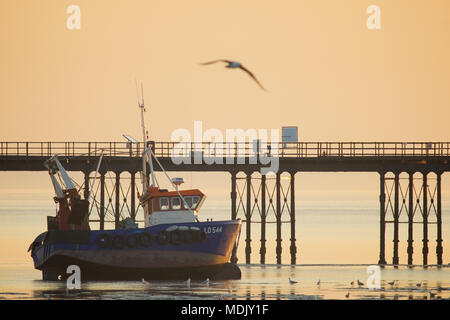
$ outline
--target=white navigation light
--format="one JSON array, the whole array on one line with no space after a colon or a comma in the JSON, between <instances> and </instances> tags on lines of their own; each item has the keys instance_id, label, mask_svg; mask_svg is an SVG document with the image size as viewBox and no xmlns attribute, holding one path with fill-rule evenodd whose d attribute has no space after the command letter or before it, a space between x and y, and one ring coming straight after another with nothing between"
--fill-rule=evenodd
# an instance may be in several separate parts
<instances>
[{"instance_id":1,"label":"white navigation light","mask_svg":"<svg viewBox=\"0 0 450 320\"><path fill-rule=\"evenodd\" d=\"M172 183L177 186L182 185L180 184L184 183L183 178L179 177L174 178L172 179Z\"/></svg>"}]
</instances>

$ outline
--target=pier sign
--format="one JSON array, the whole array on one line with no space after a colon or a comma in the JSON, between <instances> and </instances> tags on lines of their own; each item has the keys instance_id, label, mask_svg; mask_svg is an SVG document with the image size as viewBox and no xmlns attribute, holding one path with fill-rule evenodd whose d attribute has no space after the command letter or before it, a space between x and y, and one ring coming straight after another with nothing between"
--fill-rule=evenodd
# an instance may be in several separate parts
<instances>
[{"instance_id":1,"label":"pier sign","mask_svg":"<svg viewBox=\"0 0 450 320\"><path fill-rule=\"evenodd\" d=\"M294 126L289 126L285 127L282 127L282 142L285 143L294 143L298 142L298 127Z\"/></svg>"}]
</instances>

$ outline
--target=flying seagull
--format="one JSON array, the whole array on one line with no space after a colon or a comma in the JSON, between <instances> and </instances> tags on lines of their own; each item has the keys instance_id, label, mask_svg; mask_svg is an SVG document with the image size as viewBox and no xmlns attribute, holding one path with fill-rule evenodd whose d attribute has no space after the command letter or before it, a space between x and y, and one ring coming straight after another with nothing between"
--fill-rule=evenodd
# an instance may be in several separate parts
<instances>
[{"instance_id":1,"label":"flying seagull","mask_svg":"<svg viewBox=\"0 0 450 320\"><path fill-rule=\"evenodd\" d=\"M253 73L246 68L239 62L228 60L223 59L219 59L219 60L210 61L208 62L200 63L200 65L206 65L213 64L219 62L223 62L228 64L224 67L234 69L239 68L246 72L259 86L259 87L265 91L267 91L261 84L254 75Z\"/></svg>"}]
</instances>

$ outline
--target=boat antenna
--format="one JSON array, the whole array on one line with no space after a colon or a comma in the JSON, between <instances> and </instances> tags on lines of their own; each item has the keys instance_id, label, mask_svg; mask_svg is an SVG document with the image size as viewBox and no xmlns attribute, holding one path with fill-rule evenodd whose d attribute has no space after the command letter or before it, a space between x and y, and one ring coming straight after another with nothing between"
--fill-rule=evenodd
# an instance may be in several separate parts
<instances>
[{"instance_id":1,"label":"boat antenna","mask_svg":"<svg viewBox=\"0 0 450 320\"><path fill-rule=\"evenodd\" d=\"M141 89L142 103L143 107L144 105L144 98L143 87L143 83L141 83ZM145 109L144 110L145 112Z\"/></svg>"},{"instance_id":2,"label":"boat antenna","mask_svg":"<svg viewBox=\"0 0 450 320\"><path fill-rule=\"evenodd\" d=\"M138 88L137 79L135 78L136 91L137 97L138 106L140 106L140 100Z\"/></svg>"}]
</instances>

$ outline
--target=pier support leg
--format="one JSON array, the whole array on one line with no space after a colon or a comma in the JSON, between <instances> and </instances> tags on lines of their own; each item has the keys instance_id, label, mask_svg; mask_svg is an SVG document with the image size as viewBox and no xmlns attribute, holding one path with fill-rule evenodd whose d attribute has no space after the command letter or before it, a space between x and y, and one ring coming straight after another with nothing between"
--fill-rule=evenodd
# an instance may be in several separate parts
<instances>
[{"instance_id":1,"label":"pier support leg","mask_svg":"<svg viewBox=\"0 0 450 320\"><path fill-rule=\"evenodd\" d=\"M231 172L231 194L230 192L231 200L231 218L232 220L236 220L237 216L236 205L236 196L237 198L236 189L236 172ZM236 243L233 248L232 254L230 260L233 263L237 263L237 258L236 254L237 252L237 248Z\"/></svg>"},{"instance_id":2,"label":"pier support leg","mask_svg":"<svg viewBox=\"0 0 450 320\"><path fill-rule=\"evenodd\" d=\"M276 236L277 234L276 239L277 244L276 249L276 254L277 264L281 264L281 257L282 251L281 240L282 242L281 235L281 198L280 200L281 195L280 188L281 188L280 181L280 173L277 173L276 176Z\"/></svg>"},{"instance_id":3,"label":"pier support leg","mask_svg":"<svg viewBox=\"0 0 450 320\"><path fill-rule=\"evenodd\" d=\"M251 174L247 174L246 179L246 233L246 246L245 250L246 254L246 264L250 264L251 262L251 210L252 212L251 203Z\"/></svg>"},{"instance_id":4,"label":"pier support leg","mask_svg":"<svg viewBox=\"0 0 450 320\"><path fill-rule=\"evenodd\" d=\"M398 247L399 239L399 173L397 172L395 173L394 184L394 230L393 251L393 265L398 265L399 263Z\"/></svg>"},{"instance_id":5,"label":"pier support leg","mask_svg":"<svg viewBox=\"0 0 450 320\"><path fill-rule=\"evenodd\" d=\"M290 184L291 200L290 209L291 217L290 215L291 229L291 244L290 248L291 258L291 264L295 265L296 263L296 251L297 253L296 245L295 224L295 172L294 172L292 173L291 174Z\"/></svg>"},{"instance_id":6,"label":"pier support leg","mask_svg":"<svg viewBox=\"0 0 450 320\"><path fill-rule=\"evenodd\" d=\"M424 172L423 175L423 251L422 249L423 255L423 265L425 268L428 264L428 200L427 196L428 192L427 177L427 173Z\"/></svg>"},{"instance_id":7,"label":"pier support leg","mask_svg":"<svg viewBox=\"0 0 450 320\"><path fill-rule=\"evenodd\" d=\"M89 197L90 190L89 179L89 171L85 171L84 174L84 199L88 199ZM90 214L89 213L85 216L83 224L86 223L88 226L89 224L89 218Z\"/></svg>"},{"instance_id":8,"label":"pier support leg","mask_svg":"<svg viewBox=\"0 0 450 320\"><path fill-rule=\"evenodd\" d=\"M265 264L266 244L266 175L262 175L261 180L261 239L260 258L260 262L261 264Z\"/></svg>"},{"instance_id":9,"label":"pier support leg","mask_svg":"<svg viewBox=\"0 0 450 320\"><path fill-rule=\"evenodd\" d=\"M380 251L378 264L380 265L384 265L386 264L385 255L385 174L384 172L380 172Z\"/></svg>"},{"instance_id":10,"label":"pier support leg","mask_svg":"<svg viewBox=\"0 0 450 320\"><path fill-rule=\"evenodd\" d=\"M130 213L131 217L133 220L134 223L135 221L136 214L135 201L135 175L134 171L131 175L130 189L131 193L130 197L131 197L130 203L131 209L130 207L131 212Z\"/></svg>"},{"instance_id":11,"label":"pier support leg","mask_svg":"<svg viewBox=\"0 0 450 320\"><path fill-rule=\"evenodd\" d=\"M101 173L100 180L100 230L104 230L105 214L105 173Z\"/></svg>"},{"instance_id":12,"label":"pier support leg","mask_svg":"<svg viewBox=\"0 0 450 320\"><path fill-rule=\"evenodd\" d=\"M442 223L441 192L441 173L436 173L437 177L437 186L436 184L437 192L437 213L436 211L437 219L437 244L436 248L437 260L437 265L441 266L443 262L442 261L443 250L442 243Z\"/></svg>"},{"instance_id":13,"label":"pier support leg","mask_svg":"<svg viewBox=\"0 0 450 320\"><path fill-rule=\"evenodd\" d=\"M89 196L89 171L85 171L84 174L84 199L87 199Z\"/></svg>"},{"instance_id":14,"label":"pier support leg","mask_svg":"<svg viewBox=\"0 0 450 320\"><path fill-rule=\"evenodd\" d=\"M119 228L120 218L120 172L116 172L115 192L115 229L117 229Z\"/></svg>"},{"instance_id":15,"label":"pier support leg","mask_svg":"<svg viewBox=\"0 0 450 320\"><path fill-rule=\"evenodd\" d=\"M413 261L413 227L414 209L414 205L413 198L414 194L413 173L409 173L409 180L408 195L409 199L408 214L408 245L407 249L408 259L408 265L412 267Z\"/></svg>"}]
</instances>

